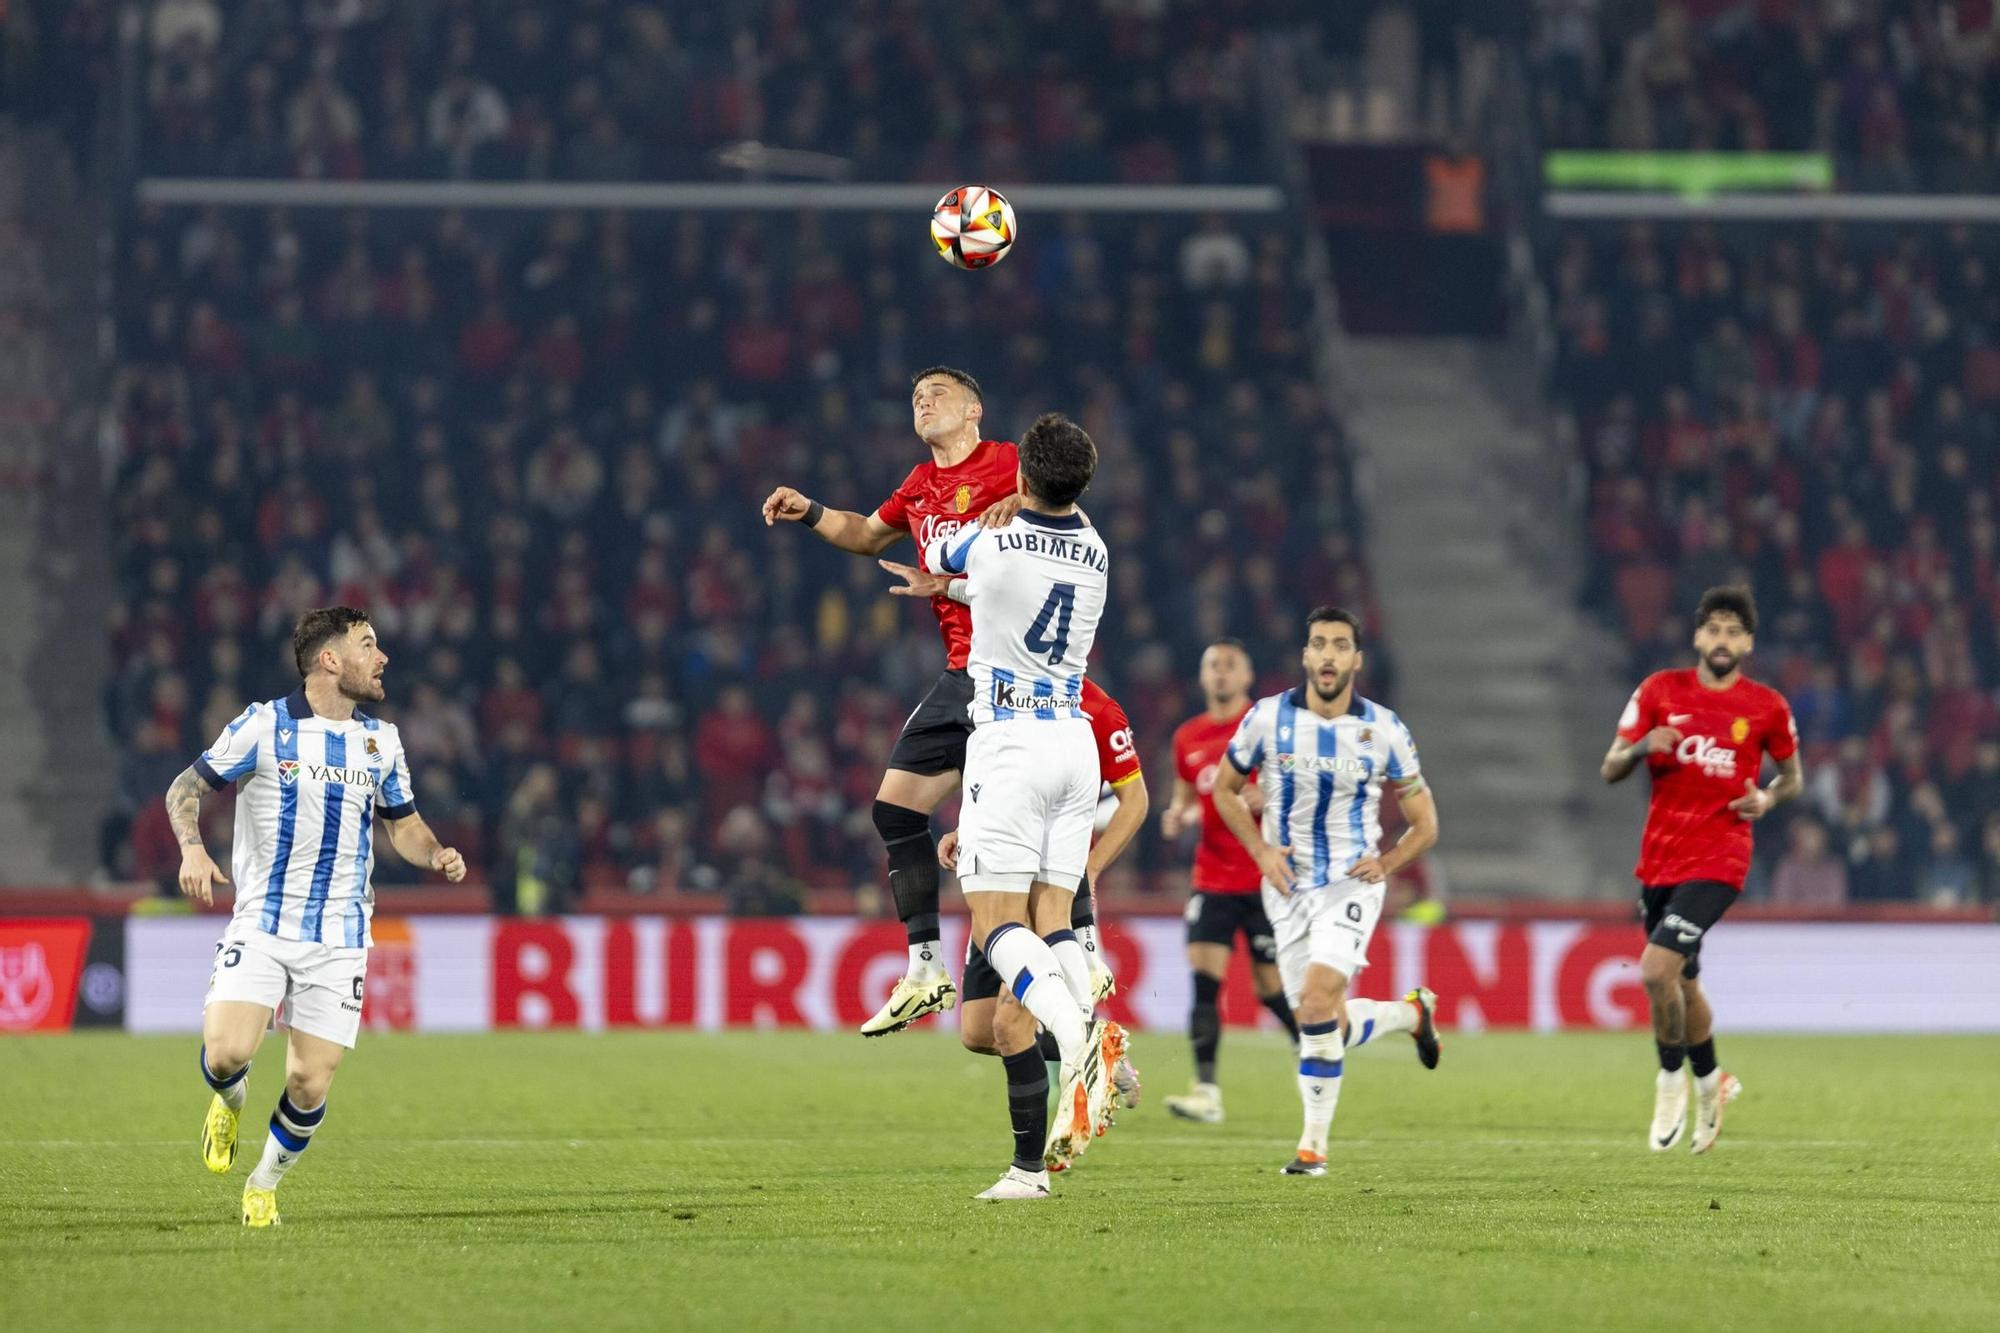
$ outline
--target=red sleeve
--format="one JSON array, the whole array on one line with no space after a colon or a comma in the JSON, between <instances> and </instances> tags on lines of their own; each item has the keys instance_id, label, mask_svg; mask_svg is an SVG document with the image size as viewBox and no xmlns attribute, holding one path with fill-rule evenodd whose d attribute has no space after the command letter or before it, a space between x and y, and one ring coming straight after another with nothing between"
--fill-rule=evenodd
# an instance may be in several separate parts
<instances>
[{"instance_id":1,"label":"red sleeve","mask_svg":"<svg viewBox=\"0 0 2000 1333\"><path fill-rule=\"evenodd\" d=\"M1793 756L1798 748L1796 724L1788 703L1782 696L1774 694L1771 717L1766 730L1765 747L1773 759L1781 762Z\"/></svg>"},{"instance_id":2,"label":"red sleeve","mask_svg":"<svg viewBox=\"0 0 2000 1333\"><path fill-rule=\"evenodd\" d=\"M1646 679L1634 692L1619 720L1617 732L1618 737L1629 744L1636 741L1654 728L1657 714L1657 689L1655 676Z\"/></svg>"},{"instance_id":3,"label":"red sleeve","mask_svg":"<svg viewBox=\"0 0 2000 1333\"><path fill-rule=\"evenodd\" d=\"M920 465L908 474L901 485L880 505L876 511L885 523L907 532L910 528L908 513L909 505L915 497L918 474L924 465Z\"/></svg>"},{"instance_id":4,"label":"red sleeve","mask_svg":"<svg viewBox=\"0 0 2000 1333\"><path fill-rule=\"evenodd\" d=\"M1141 767L1128 718L1121 706L1107 694L1098 691L1089 703L1094 737L1097 744L1101 779L1116 789L1140 775Z\"/></svg>"}]
</instances>

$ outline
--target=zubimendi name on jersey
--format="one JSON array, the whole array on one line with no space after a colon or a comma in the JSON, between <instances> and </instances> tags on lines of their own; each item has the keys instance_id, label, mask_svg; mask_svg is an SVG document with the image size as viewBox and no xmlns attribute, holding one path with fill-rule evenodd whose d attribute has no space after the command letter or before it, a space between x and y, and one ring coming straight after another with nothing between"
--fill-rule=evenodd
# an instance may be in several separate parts
<instances>
[{"instance_id":1,"label":"zubimendi name on jersey","mask_svg":"<svg viewBox=\"0 0 2000 1333\"><path fill-rule=\"evenodd\" d=\"M1050 556L1086 566L1101 573L1108 571L1108 555L1100 544L1082 542L1058 533L1002 530L995 538L997 550Z\"/></svg>"}]
</instances>

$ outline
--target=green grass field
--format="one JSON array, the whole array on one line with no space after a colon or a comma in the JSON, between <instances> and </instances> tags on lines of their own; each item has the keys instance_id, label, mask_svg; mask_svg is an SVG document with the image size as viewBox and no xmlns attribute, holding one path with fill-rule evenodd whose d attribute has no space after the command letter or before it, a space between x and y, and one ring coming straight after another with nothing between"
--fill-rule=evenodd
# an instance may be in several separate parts
<instances>
[{"instance_id":1,"label":"green grass field","mask_svg":"<svg viewBox=\"0 0 2000 1333\"><path fill-rule=\"evenodd\" d=\"M1138 1039L1148 1096L1043 1205L975 1203L1009 1149L1000 1069L931 1034L871 1043L837 1035L368 1036L337 1082L326 1126L280 1193L287 1224L254 1234L238 1226L236 1202L279 1082L275 1047L254 1074L239 1171L224 1181L202 1170L194 1144L207 1095L195 1072L195 1042L106 1035L0 1041L0 1328L930 1327L1753 1328L2000 1328L2000 1044L1990 1039L1726 1038L1723 1058L1747 1085L1712 1156L1647 1153L1651 1048L1642 1037L1498 1035L1449 1039L1442 1069L1426 1075L1401 1041L1351 1054L1328 1179L1282 1179L1298 1116L1286 1051L1274 1039L1228 1037L1223 1053L1230 1122L1211 1129L1172 1121L1158 1103L1187 1076L1185 1042L1162 1034Z\"/></svg>"}]
</instances>

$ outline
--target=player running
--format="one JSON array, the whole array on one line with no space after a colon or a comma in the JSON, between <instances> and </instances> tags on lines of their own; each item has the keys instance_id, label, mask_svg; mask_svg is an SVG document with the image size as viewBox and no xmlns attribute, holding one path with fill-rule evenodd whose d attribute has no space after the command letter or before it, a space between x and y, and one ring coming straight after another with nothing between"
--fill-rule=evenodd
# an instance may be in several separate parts
<instances>
[{"instance_id":1,"label":"player running","mask_svg":"<svg viewBox=\"0 0 2000 1333\"><path fill-rule=\"evenodd\" d=\"M1093 886L1131 843L1147 819L1149 795L1127 717L1120 704L1087 677L1082 684L1083 707L1090 719L1097 752L1099 780L1112 792L1116 807L1091 848L1084 877L1073 899L1067 930L1059 928L1044 936L1067 970L1076 964L1076 955L1069 952L1072 940L1084 954L1093 999L1100 1002L1115 992L1115 981L1096 946ZM994 1014L1002 984L974 938L969 938L961 983L959 1013L962 1044L975 1054L999 1055L994 1042ZM1137 1070L1126 1057L1113 1068L1112 1078L1119 1106L1136 1109L1142 1092ZM945 869L957 870L959 835L953 830L940 840L939 861ZM1052 1033L1042 1031L1038 1043L1044 1064L1060 1062L1060 1053ZM1058 1151L1045 1154L1046 1166L1057 1171L1066 1169L1070 1159Z\"/></svg>"},{"instance_id":2,"label":"player running","mask_svg":"<svg viewBox=\"0 0 2000 1333\"><path fill-rule=\"evenodd\" d=\"M1253 981L1260 1000L1297 1042L1298 1032L1277 968L1273 933L1260 896L1260 873L1255 861L1215 812L1212 792L1227 745L1249 707L1248 693L1255 675L1247 649L1235 639L1222 639L1206 647L1200 663L1199 682L1207 703L1204 712L1184 722L1172 735L1176 774L1173 800L1162 816L1162 832L1171 841L1191 826L1200 829L1187 914L1187 956L1193 975L1193 1003L1189 1028L1196 1083L1186 1095L1166 1097L1165 1106L1174 1116L1217 1125L1225 1118L1216 1070L1221 1028L1219 998L1236 935L1240 932L1251 955Z\"/></svg>"},{"instance_id":3,"label":"player running","mask_svg":"<svg viewBox=\"0 0 2000 1333\"><path fill-rule=\"evenodd\" d=\"M1748 588L1716 587L1704 592L1695 612L1695 668L1656 672L1643 681L1626 706L1600 772L1608 783L1620 782L1644 761L1653 781L1637 874L1641 886L1639 912L1648 939L1639 964L1651 1007L1659 1065L1649 1145L1656 1153L1674 1148L1686 1125L1689 1065L1697 1094L1692 1152L1706 1153L1718 1138L1724 1105L1741 1094L1741 1082L1717 1066L1712 1008L1699 982L1701 942L1739 896L1751 861L1753 823L1804 789L1793 716L1782 694L1742 675L1742 662L1753 650L1757 611ZM1778 776L1767 789L1756 783L1766 752L1778 764Z\"/></svg>"},{"instance_id":4,"label":"player running","mask_svg":"<svg viewBox=\"0 0 2000 1333\"><path fill-rule=\"evenodd\" d=\"M356 703L384 699L381 677L388 661L364 612L345 606L310 611L297 622L292 644L303 685L285 698L249 705L170 787L165 804L182 849L181 893L207 906L215 885L230 883L204 847L197 817L201 796L239 782L232 852L236 910L218 945L203 1016L202 1073L214 1093L202 1133L202 1158L210 1171L224 1175L233 1166L250 1065L275 1011L288 1027L286 1077L262 1156L243 1189L242 1222L256 1228L280 1223L274 1191L323 1123L330 1082L358 1034L372 918L373 819L379 810L391 843L405 860L461 881L467 868L458 850L443 847L417 811L406 756L397 728L358 711Z\"/></svg>"},{"instance_id":5,"label":"player running","mask_svg":"<svg viewBox=\"0 0 2000 1333\"><path fill-rule=\"evenodd\" d=\"M1432 992L1419 986L1399 1002L1350 999L1348 985L1361 966L1383 906L1386 880L1436 844L1439 825L1435 801L1423 778L1410 730L1394 712L1358 696L1352 684L1364 661L1359 620L1343 609L1321 606L1308 615L1303 686L1259 701L1240 722L1213 789L1216 812L1254 857L1263 876L1263 901L1275 930L1279 970L1299 1025L1298 1085L1304 1108L1304 1128L1295 1158L1282 1169L1287 1175L1325 1176L1328 1138L1340 1091L1344 1050L1390 1032L1411 1031L1423 1066L1434 1069L1440 1056ZM1380 853L1379 807L1384 783L1393 783L1409 827L1393 847ZM1253 771L1264 796L1261 835L1242 794Z\"/></svg>"},{"instance_id":6,"label":"player running","mask_svg":"<svg viewBox=\"0 0 2000 1333\"><path fill-rule=\"evenodd\" d=\"M939 871L929 816L958 787L971 728L972 683L966 667L972 629L969 606L937 593L930 598L948 652L945 671L906 722L892 752L873 806L873 820L886 848L891 892L910 947L906 971L881 1009L860 1028L864 1036L880 1036L900 1031L927 1014L951 1008L956 996L939 947ZM931 459L916 466L892 495L869 515L830 509L785 485L773 490L761 507L765 523L800 522L829 544L855 554L878 556L907 533L915 539L920 567L928 571L929 550L939 539L953 536L997 505L992 522L1011 518L1017 506L1018 453L1014 443L982 439L983 400L976 380L963 370L940 366L921 371L914 380L912 402L915 433L930 447Z\"/></svg>"},{"instance_id":7,"label":"player running","mask_svg":"<svg viewBox=\"0 0 2000 1333\"><path fill-rule=\"evenodd\" d=\"M1073 897L1087 868L1100 780L1097 756L1081 694L1085 666L1105 604L1109 554L1075 507L1096 468L1096 448L1083 430L1058 414L1038 418L1019 445L1021 512L1004 526L935 538L926 546L924 568L968 577L964 592L973 613L969 665L973 689L958 856L959 879L972 917L972 936L1008 989L993 1018L993 1041L1006 1069L1015 1148L1010 1169L981 1199L1049 1198L1045 1152L1075 1156L1103 1129L1111 1071L1124 1054L1125 1034L1118 1024L1093 1018L1087 966L1074 939L1064 940ZM1052 1135L1045 1073L1036 1040L1036 1022L1053 1034L1060 1050L1062 1078Z\"/></svg>"}]
</instances>

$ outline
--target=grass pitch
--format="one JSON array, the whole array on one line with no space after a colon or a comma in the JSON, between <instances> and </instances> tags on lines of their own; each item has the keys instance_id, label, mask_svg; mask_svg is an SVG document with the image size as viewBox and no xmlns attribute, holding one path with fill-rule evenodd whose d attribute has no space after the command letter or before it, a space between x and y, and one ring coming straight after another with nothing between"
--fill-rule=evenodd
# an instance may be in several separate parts
<instances>
[{"instance_id":1,"label":"grass pitch","mask_svg":"<svg viewBox=\"0 0 2000 1333\"><path fill-rule=\"evenodd\" d=\"M1644 1036L1448 1036L1442 1069L1427 1075L1401 1037L1350 1055L1328 1179L1281 1179L1299 1114L1286 1049L1272 1038L1225 1037L1226 1126L1186 1126L1159 1106L1187 1078L1186 1042L1162 1033L1137 1038L1147 1097L1043 1205L977 1204L1009 1155L1001 1070L928 1033L879 1041L805 1034L510 1034L464 1038L366 1035L337 1081L326 1125L280 1192L285 1226L251 1234L237 1224L237 1199L280 1083L275 1045L255 1068L237 1173L223 1181L201 1169L196 1143L207 1094L195 1070L196 1041L99 1036L0 1040L0 1328L1008 1328L1781 1328L1897 1330L2000 1327L2000 1043L1990 1039L1722 1038L1724 1061L1747 1085L1710 1157L1646 1152L1652 1050Z\"/></svg>"}]
</instances>

